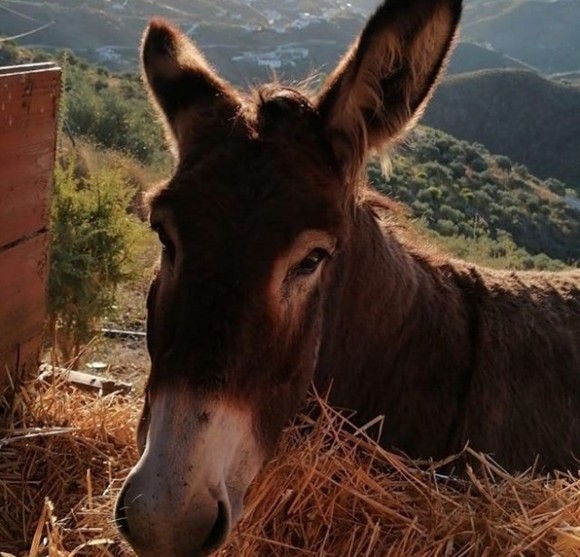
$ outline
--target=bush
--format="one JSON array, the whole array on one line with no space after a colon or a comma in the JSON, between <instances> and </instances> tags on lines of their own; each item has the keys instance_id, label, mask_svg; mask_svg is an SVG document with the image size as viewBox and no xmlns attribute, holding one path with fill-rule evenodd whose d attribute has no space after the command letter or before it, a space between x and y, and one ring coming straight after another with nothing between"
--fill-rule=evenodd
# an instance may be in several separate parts
<instances>
[{"instance_id":1,"label":"bush","mask_svg":"<svg viewBox=\"0 0 580 557\"><path fill-rule=\"evenodd\" d=\"M566 188L565 184L558 180L554 178L550 178L544 181L544 186L554 193L561 196L565 195Z\"/></svg>"},{"instance_id":2,"label":"bush","mask_svg":"<svg viewBox=\"0 0 580 557\"><path fill-rule=\"evenodd\" d=\"M439 219L436 224L436 229L440 234L444 236L448 236L457 235L458 229L456 225L451 221L444 219Z\"/></svg>"},{"instance_id":3,"label":"bush","mask_svg":"<svg viewBox=\"0 0 580 557\"><path fill-rule=\"evenodd\" d=\"M483 157L479 157L472 160L470 165L474 172L481 173L488 169L488 165L484 158Z\"/></svg>"},{"instance_id":4,"label":"bush","mask_svg":"<svg viewBox=\"0 0 580 557\"><path fill-rule=\"evenodd\" d=\"M543 183L549 190L553 192L557 195L561 195L563 197L566 193L566 184L564 184L555 178L549 178Z\"/></svg>"},{"instance_id":5,"label":"bush","mask_svg":"<svg viewBox=\"0 0 580 557\"><path fill-rule=\"evenodd\" d=\"M512 168L512 162L507 156L499 155L495 157L495 158L497 165L501 170L509 172Z\"/></svg>"},{"instance_id":6,"label":"bush","mask_svg":"<svg viewBox=\"0 0 580 557\"><path fill-rule=\"evenodd\" d=\"M105 148L119 150L129 154L145 164L156 164L167 159L167 151L162 136L161 128L139 82L110 74L105 70L84 68L72 55L64 54L60 60L64 70L64 88L62 118L68 131L74 136L84 138Z\"/></svg>"},{"instance_id":7,"label":"bush","mask_svg":"<svg viewBox=\"0 0 580 557\"><path fill-rule=\"evenodd\" d=\"M126 211L135 191L126 186L123 173L117 169L101 171L87 178L76 178L74 159L64 166L56 165L51 219L52 229L51 261L48 288L48 324L55 360L73 361L78 358L82 345L89 341L97 327L99 320L114 302L116 286L133 275L132 260L132 251L145 226Z\"/></svg>"}]
</instances>

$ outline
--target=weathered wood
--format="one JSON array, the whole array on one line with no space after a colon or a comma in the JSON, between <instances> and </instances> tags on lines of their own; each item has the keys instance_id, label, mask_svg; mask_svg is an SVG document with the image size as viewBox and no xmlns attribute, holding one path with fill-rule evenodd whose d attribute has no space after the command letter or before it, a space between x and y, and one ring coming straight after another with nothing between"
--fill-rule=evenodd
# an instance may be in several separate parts
<instances>
[{"instance_id":1,"label":"weathered wood","mask_svg":"<svg viewBox=\"0 0 580 557\"><path fill-rule=\"evenodd\" d=\"M0 75L0 249L32 233L46 228L48 223L49 202L55 151L57 111L60 89L60 72L59 68L42 66L32 66L33 70L27 73L11 68L6 75Z\"/></svg>"},{"instance_id":2,"label":"weathered wood","mask_svg":"<svg viewBox=\"0 0 580 557\"><path fill-rule=\"evenodd\" d=\"M133 387L130 383L126 383L111 378L94 375L78 371L43 365L41 371L41 376L44 380L49 379L62 378L74 386L82 390L91 391L96 392L102 396L114 393L121 393L125 394L130 393Z\"/></svg>"},{"instance_id":3,"label":"weathered wood","mask_svg":"<svg viewBox=\"0 0 580 557\"><path fill-rule=\"evenodd\" d=\"M45 316L45 297L48 268L50 195L51 191L57 132L57 114L60 91L60 69L52 64L30 64L23 66L0 68L0 396L20 379L37 368Z\"/></svg>"},{"instance_id":4,"label":"weathered wood","mask_svg":"<svg viewBox=\"0 0 580 557\"><path fill-rule=\"evenodd\" d=\"M29 366L27 359L37 359L38 353L31 353L29 342L33 339L41 337L45 314L45 294L48 269L48 232L41 233L0 253L0 393L7 384L7 366L11 371L13 377L19 377ZM18 356L15 368L12 355L15 351ZM6 360L3 354L9 354ZM39 342L35 345L40 348Z\"/></svg>"}]
</instances>

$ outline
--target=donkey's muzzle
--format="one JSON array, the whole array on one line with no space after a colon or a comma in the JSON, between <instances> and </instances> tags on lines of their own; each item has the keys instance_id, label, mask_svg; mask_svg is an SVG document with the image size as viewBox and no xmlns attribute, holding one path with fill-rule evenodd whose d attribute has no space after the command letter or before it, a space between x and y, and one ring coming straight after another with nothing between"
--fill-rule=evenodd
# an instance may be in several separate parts
<instances>
[{"instance_id":1,"label":"donkey's muzzle","mask_svg":"<svg viewBox=\"0 0 580 557\"><path fill-rule=\"evenodd\" d=\"M117 500L115 518L118 528L140 557L201 557L213 551L222 544L241 514L244 494L263 462L264 455L254 431L252 413L235 401L216 395L211 397L193 392L186 388L167 388L154 394L149 410L149 421L143 426L144 450L139 461L128 477Z\"/></svg>"},{"instance_id":2,"label":"donkey's muzzle","mask_svg":"<svg viewBox=\"0 0 580 557\"><path fill-rule=\"evenodd\" d=\"M161 497L140 485L141 479L138 474L128 478L117 500L115 518L118 529L140 557L150 557L162 555L169 557L201 557L210 553L216 549L223 543L231 528L231 509L225 490L209 490L191 500L189 509L173 509L170 501L163 501Z\"/></svg>"}]
</instances>

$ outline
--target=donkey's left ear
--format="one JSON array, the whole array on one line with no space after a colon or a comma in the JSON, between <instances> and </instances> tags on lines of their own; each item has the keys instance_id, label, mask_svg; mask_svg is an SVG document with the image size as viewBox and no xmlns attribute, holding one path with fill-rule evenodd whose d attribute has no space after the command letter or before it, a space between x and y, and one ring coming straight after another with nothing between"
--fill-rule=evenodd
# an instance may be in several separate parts
<instances>
[{"instance_id":1,"label":"donkey's left ear","mask_svg":"<svg viewBox=\"0 0 580 557\"><path fill-rule=\"evenodd\" d=\"M386 0L370 20L359 38L347 53L337 68L329 77L317 99L317 107L323 119L337 158L344 166L344 171L348 178L354 179L364 166L369 150L381 150L400 137L413 126L421 115L445 64L454 41L461 13L461 0Z\"/></svg>"},{"instance_id":2,"label":"donkey's left ear","mask_svg":"<svg viewBox=\"0 0 580 557\"><path fill-rule=\"evenodd\" d=\"M219 77L195 46L181 31L162 19L153 19L145 32L142 45L142 62L144 76L153 98L163 117L169 140L177 143L178 153L181 157L195 147L202 139L206 126L214 130L235 116L241 102L235 89Z\"/></svg>"}]
</instances>

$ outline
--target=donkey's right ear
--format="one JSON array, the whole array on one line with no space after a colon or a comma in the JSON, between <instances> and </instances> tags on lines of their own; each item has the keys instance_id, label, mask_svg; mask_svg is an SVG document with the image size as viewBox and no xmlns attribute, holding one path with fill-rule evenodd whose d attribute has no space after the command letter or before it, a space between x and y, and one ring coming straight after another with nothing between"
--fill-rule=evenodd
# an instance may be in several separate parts
<instances>
[{"instance_id":1,"label":"donkey's right ear","mask_svg":"<svg viewBox=\"0 0 580 557\"><path fill-rule=\"evenodd\" d=\"M151 94L165 121L168 139L177 145L178 154L182 156L191 149L195 148L196 138L204 124L215 126L221 122L225 124L236 115L240 105L240 100L234 88L220 78L193 44L182 32L162 19L153 19L144 33L142 45L142 57L143 73Z\"/></svg>"}]
</instances>

